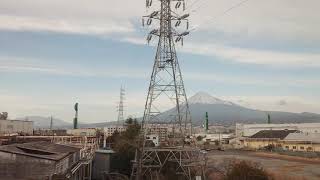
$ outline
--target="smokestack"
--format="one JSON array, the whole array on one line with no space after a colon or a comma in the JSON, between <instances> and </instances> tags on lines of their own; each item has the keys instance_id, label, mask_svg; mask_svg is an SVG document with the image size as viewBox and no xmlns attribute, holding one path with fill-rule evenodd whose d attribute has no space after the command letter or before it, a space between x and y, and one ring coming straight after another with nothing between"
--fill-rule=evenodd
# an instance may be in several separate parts
<instances>
[{"instance_id":1,"label":"smokestack","mask_svg":"<svg viewBox=\"0 0 320 180\"><path fill-rule=\"evenodd\" d=\"M72 123L74 123L73 126L74 124L74 129L78 129L78 104L77 102L74 106L75 114L74 122Z\"/></svg>"},{"instance_id":2,"label":"smokestack","mask_svg":"<svg viewBox=\"0 0 320 180\"><path fill-rule=\"evenodd\" d=\"M205 130L207 134L208 129L209 131L208 122L208 112L206 112L205 126Z\"/></svg>"}]
</instances>

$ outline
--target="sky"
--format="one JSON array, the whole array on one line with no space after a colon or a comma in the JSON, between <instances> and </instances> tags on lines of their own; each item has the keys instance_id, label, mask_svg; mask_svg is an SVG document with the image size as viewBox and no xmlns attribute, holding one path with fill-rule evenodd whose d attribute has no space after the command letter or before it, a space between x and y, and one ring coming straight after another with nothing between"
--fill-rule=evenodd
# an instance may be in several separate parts
<instances>
[{"instance_id":1,"label":"sky","mask_svg":"<svg viewBox=\"0 0 320 180\"><path fill-rule=\"evenodd\" d=\"M122 85L126 89L125 102L125 116L139 117L142 115L154 59L156 38L148 46L145 39L148 32L157 25L155 21L150 27L141 27L141 16L149 14L159 6L159 2L154 0L152 7L147 11L144 0L67 0L0 0L0 111L8 112L11 119L34 115L45 116L52 116L71 122L74 115L73 104L79 102L79 120L85 123L112 121L117 120L117 105L119 101L119 90ZM186 0L186 11L179 10L178 14L190 13L190 35L184 38L184 45L176 44L180 64L184 78L187 93L189 97L200 91L205 91L216 97L254 109L296 112L307 112L320 113L320 21L320 0L268 0L251 0L247 1L235 0Z\"/></svg>"}]
</instances>

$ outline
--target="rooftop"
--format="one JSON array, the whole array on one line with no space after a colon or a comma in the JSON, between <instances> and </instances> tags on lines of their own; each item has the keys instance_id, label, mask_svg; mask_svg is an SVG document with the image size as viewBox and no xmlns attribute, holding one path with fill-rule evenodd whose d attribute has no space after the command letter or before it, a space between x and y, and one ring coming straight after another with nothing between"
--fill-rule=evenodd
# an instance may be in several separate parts
<instances>
[{"instance_id":1,"label":"rooftop","mask_svg":"<svg viewBox=\"0 0 320 180\"><path fill-rule=\"evenodd\" d=\"M58 144L53 143L49 142L39 141L41 142L35 142L19 144L15 144L3 146L0 146L0 151L5 152L22 155L29 156L37 158L52 160L56 161L60 160L70 154L76 152L80 150L81 149L77 147Z\"/></svg>"},{"instance_id":2,"label":"rooftop","mask_svg":"<svg viewBox=\"0 0 320 180\"><path fill-rule=\"evenodd\" d=\"M297 132L297 130L262 130L255 134L250 137L251 138L267 138L272 139L270 138L275 139L281 139L281 140L285 138L291 133Z\"/></svg>"},{"instance_id":3,"label":"rooftop","mask_svg":"<svg viewBox=\"0 0 320 180\"><path fill-rule=\"evenodd\" d=\"M320 133L291 133L283 140L288 141L309 141L315 143L320 143Z\"/></svg>"}]
</instances>

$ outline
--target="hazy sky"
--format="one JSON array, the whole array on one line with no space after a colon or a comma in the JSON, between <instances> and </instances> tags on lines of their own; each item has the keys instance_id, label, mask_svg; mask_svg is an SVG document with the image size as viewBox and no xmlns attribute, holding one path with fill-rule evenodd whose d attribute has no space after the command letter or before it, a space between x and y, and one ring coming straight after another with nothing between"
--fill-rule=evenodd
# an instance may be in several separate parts
<instances>
[{"instance_id":1,"label":"hazy sky","mask_svg":"<svg viewBox=\"0 0 320 180\"><path fill-rule=\"evenodd\" d=\"M0 0L0 111L8 111L11 118L35 115L47 116L51 115L71 122L73 117L73 104L79 101L80 121L87 122L111 121L116 119L116 108L121 84L126 88L125 115L140 116L143 111L155 50L154 46L146 46L145 35L151 29L141 27L141 16L153 12L145 10L145 0ZM267 110L277 110L295 112L302 112L306 111L320 113L320 0L250 0L222 16L224 11L238 4L242 0L187 0L187 12L191 14L190 26L194 29L184 41L184 46L177 45L180 62L184 76L187 93L190 97L198 91L205 91L217 97L252 108ZM154 0L154 8L158 1Z\"/></svg>"}]
</instances>

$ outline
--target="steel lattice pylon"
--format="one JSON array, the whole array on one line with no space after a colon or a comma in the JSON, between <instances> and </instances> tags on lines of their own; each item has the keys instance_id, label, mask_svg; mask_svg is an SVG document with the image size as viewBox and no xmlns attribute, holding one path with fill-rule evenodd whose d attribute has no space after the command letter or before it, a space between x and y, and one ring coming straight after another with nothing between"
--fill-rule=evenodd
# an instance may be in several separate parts
<instances>
[{"instance_id":1,"label":"steel lattice pylon","mask_svg":"<svg viewBox=\"0 0 320 180\"><path fill-rule=\"evenodd\" d=\"M186 22L188 28L188 20L186 19L189 15L187 14L180 16L176 13L172 14L171 2L175 2L175 9L179 9L181 5L185 8L184 0L160 0L160 10L152 12L149 16L144 16L143 22L147 18L147 25L151 24L153 20L159 20L160 27L151 31L148 36L147 40L150 41L153 36L157 36L159 37L157 49L152 73L145 108L143 119L143 128L146 132L150 124L157 123L170 123L172 126L172 132L173 136L177 136L184 137L185 134L191 134L191 127L189 133L185 131L188 123L191 126L191 118L182 76L175 48L175 42L179 41L183 42L183 37L190 33L188 32L178 33L175 27L180 26L181 22ZM166 111L174 104L175 109L171 111ZM147 1L147 7L151 6L151 0ZM162 114L165 110L166 113Z\"/></svg>"},{"instance_id":2,"label":"steel lattice pylon","mask_svg":"<svg viewBox=\"0 0 320 180\"><path fill-rule=\"evenodd\" d=\"M147 38L149 43L154 36L158 36L158 44L151 77L142 124L142 131L140 140L132 170L131 179L141 180L144 179L159 179L163 169L170 163L174 163L177 168L176 173L187 179L192 180L191 170L198 166L201 161L199 148L184 147L185 144L175 143L165 147L156 147L154 148L146 147L145 138L150 127L151 130L152 124L165 123L172 125L172 134L176 142L183 142L184 138L192 133L192 129L191 118L181 70L179 64L175 47L175 43L180 41L183 45L183 37L190 33L184 30L179 33L178 30L183 21L188 29L188 14L179 15L178 11L182 12L186 9L184 0L159 0L160 4L160 10L155 10L149 15L143 17L143 24L151 25L153 21L157 20L160 26L150 32ZM152 0L146 0L147 9L152 6ZM176 107L172 110L167 110L173 106Z\"/></svg>"}]
</instances>

